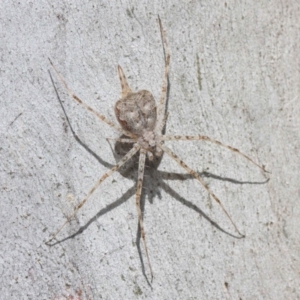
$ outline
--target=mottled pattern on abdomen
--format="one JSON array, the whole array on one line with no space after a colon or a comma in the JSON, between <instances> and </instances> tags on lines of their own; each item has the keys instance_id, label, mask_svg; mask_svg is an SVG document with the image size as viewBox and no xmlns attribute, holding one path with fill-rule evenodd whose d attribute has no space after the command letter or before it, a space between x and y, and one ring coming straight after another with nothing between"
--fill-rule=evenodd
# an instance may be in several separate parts
<instances>
[{"instance_id":1,"label":"mottled pattern on abdomen","mask_svg":"<svg viewBox=\"0 0 300 300\"><path fill-rule=\"evenodd\" d=\"M153 95L149 91L145 90L140 91L135 93L130 93L124 98L118 100L115 106L115 110L116 116L118 121L122 127L124 129L140 136L143 134L144 130L151 131L154 129L156 122L157 115L156 108L156 104Z\"/></svg>"}]
</instances>

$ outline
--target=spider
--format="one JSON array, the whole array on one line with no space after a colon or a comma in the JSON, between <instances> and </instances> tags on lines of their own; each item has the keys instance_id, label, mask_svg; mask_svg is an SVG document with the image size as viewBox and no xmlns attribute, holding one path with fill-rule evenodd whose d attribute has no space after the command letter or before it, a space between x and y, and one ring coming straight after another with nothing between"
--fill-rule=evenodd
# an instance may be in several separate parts
<instances>
[{"instance_id":1,"label":"spider","mask_svg":"<svg viewBox=\"0 0 300 300\"><path fill-rule=\"evenodd\" d=\"M209 194L220 206L223 211L227 216L240 237L244 237L219 199L212 191L199 174L191 168L170 149L164 145L164 141L179 140L187 141L196 140L201 140L217 144L237 153L245 158L266 172L265 167L258 164L237 149L222 143L207 136L200 135L194 136L164 135L164 129L168 115L166 109L166 105L170 59L170 51L165 32L160 19L158 16L158 21L163 42L165 57L165 65L162 89L159 104L157 106L153 96L148 90L141 90L137 92L132 91L127 81L126 77L122 68L118 65L118 73L121 84L122 92L122 98L115 103L115 113L119 126L101 114L85 103L70 89L62 75L58 71L50 59L49 60L58 77L65 87L72 98L111 127L118 131L123 135L115 141L123 143L129 143L134 145L120 161L100 178L73 212L56 232L47 243L51 242L84 205L100 185L106 179L123 166L127 162L138 152L140 152L139 156L138 175L136 191L136 204L141 235L151 276L151 282L153 278L153 272L146 242L142 211L140 206L145 165L146 159L152 162L154 158L160 158L164 152L168 155L197 180L199 181Z\"/></svg>"}]
</instances>

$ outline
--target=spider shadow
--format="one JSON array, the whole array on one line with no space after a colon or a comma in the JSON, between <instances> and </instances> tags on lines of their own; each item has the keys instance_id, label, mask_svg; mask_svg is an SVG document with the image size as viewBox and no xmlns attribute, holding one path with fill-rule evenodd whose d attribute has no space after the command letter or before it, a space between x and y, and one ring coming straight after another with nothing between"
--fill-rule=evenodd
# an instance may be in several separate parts
<instances>
[{"instance_id":1,"label":"spider shadow","mask_svg":"<svg viewBox=\"0 0 300 300\"><path fill-rule=\"evenodd\" d=\"M177 201L198 213L213 226L220 231L234 238L240 239L242 236L237 236L227 231L223 228L215 221L210 218L207 214L191 201L187 200L169 186L164 180L181 180L179 181L195 179L191 174L171 173L157 170L163 157L162 155L160 158L155 158L152 162L147 159L146 162L144 177L143 191L141 199L141 205L142 215L144 215L146 201L146 197L152 205L154 198L162 199L161 190L162 189ZM74 233L64 238L48 244L50 246L54 246L74 238L79 235L102 216L121 205L134 196L137 188L134 186L129 189L117 200L98 211L86 224L82 226ZM75 132L71 124L50 72L49 70L50 77L56 93L57 98L60 104L71 132L77 142L102 165L110 169L115 165L103 160L80 139ZM118 171L122 176L137 183L138 153L122 167ZM197 173L202 177L212 178L223 181L227 181L236 184L265 184L269 179L263 182L258 182L240 181L232 178L224 177L207 172ZM116 142L115 146L112 150L116 161L118 161L132 148L132 144ZM151 286L145 271L145 265L142 253L141 244L141 231L139 221L137 226L136 243L139 256L141 263L142 272L148 283Z\"/></svg>"},{"instance_id":2,"label":"spider shadow","mask_svg":"<svg viewBox=\"0 0 300 300\"><path fill-rule=\"evenodd\" d=\"M214 227L221 232L233 238L240 239L245 236L236 235L226 230L210 217L197 205L192 201L186 199L168 185L165 181L168 180L177 180L181 181L190 180L196 180L191 174L184 174L172 172L166 172L158 170L160 164L163 157L156 158L152 161L146 160L146 165L144 174L143 191L140 204L141 206L142 215L144 215L146 202L146 198L153 205L154 199L158 199L162 200L161 190L163 190L174 199L197 213L207 221ZM137 153L133 158L122 167L119 172L122 176L135 182L137 182L138 172L138 162L139 156ZM265 184L269 179L262 181L243 181L206 172L197 173L203 178L212 178L226 182L243 185L244 184ZM141 246L141 230L139 222L137 220L137 228L136 243L141 263L142 272L148 283L151 287L151 285L146 274L144 261ZM133 145L116 142L115 146L112 150L116 161L119 161L127 152L131 150L132 146ZM132 187L127 195L128 199L135 195L135 187ZM122 197L119 201L127 201Z\"/></svg>"}]
</instances>

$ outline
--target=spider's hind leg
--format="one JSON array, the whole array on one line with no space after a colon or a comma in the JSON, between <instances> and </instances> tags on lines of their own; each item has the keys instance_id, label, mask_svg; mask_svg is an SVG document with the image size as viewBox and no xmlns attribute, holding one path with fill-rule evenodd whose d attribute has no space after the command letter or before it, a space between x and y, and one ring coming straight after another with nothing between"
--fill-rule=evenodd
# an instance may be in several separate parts
<instances>
[{"instance_id":1,"label":"spider's hind leg","mask_svg":"<svg viewBox=\"0 0 300 300\"><path fill-rule=\"evenodd\" d=\"M170 56L170 51L168 43L166 36L166 33L162 25L160 18L158 18L159 23L162 37L165 48L165 66L163 82L161 96L158 106L158 122L159 126L163 121L165 113L166 101L168 89L168 78L169 74Z\"/></svg>"}]
</instances>

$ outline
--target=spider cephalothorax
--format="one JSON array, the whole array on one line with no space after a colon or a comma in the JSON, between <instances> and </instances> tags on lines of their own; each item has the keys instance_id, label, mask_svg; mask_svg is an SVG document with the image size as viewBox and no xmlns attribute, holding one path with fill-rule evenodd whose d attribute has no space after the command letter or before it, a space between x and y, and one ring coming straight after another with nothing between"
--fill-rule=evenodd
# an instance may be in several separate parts
<instances>
[{"instance_id":1,"label":"spider cephalothorax","mask_svg":"<svg viewBox=\"0 0 300 300\"><path fill-rule=\"evenodd\" d=\"M163 129L167 119L166 104L166 99L170 59L170 53L165 32L159 18L159 24L166 52L165 61L165 67L161 97L157 107L153 96L149 91L143 90L136 92L132 92L122 68L118 65L118 71L122 89L122 96L115 106L115 113L120 127L85 103L70 89L62 76L50 61L51 64L71 96L79 103L99 118L108 125L119 131L123 136L116 140L121 143L131 143L133 146L114 167L105 173L96 183L76 208L72 214L47 243L53 240L63 228L75 215L78 211L86 202L103 181L119 169L138 152L140 152L136 193L136 203L142 239L146 254L151 276L153 279L153 274L147 247L142 213L140 205L146 157L147 154L149 160L153 160L154 156L161 157L162 153L166 153L190 174L197 179L210 195L220 206L231 222L237 232L243 237L227 211L217 196L211 190L198 173L191 168L170 149L164 145L164 141L171 140L180 140L191 141L189 140L207 141L224 147L241 155L265 171L264 166L260 166L247 156L237 149L222 143L206 136L183 136L175 135L171 136L163 134Z\"/></svg>"}]
</instances>

